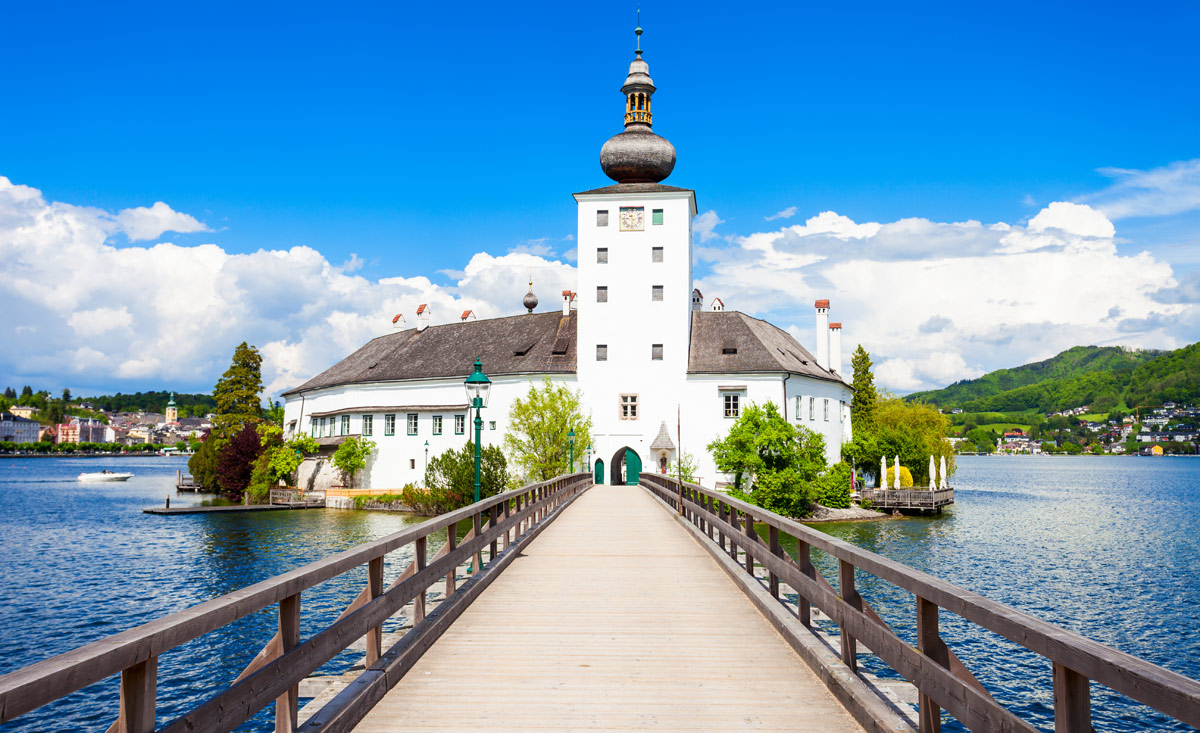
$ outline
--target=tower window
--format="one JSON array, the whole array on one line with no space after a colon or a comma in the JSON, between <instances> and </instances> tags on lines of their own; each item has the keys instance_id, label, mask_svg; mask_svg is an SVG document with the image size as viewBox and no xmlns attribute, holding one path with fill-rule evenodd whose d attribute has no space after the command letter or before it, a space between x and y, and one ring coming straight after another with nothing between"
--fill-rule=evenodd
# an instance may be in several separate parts
<instances>
[{"instance_id":1,"label":"tower window","mask_svg":"<svg viewBox=\"0 0 1200 733\"><path fill-rule=\"evenodd\" d=\"M663 247L652 247L652 262L663 262Z\"/></svg>"},{"instance_id":2,"label":"tower window","mask_svg":"<svg viewBox=\"0 0 1200 733\"><path fill-rule=\"evenodd\" d=\"M623 394L619 396L619 407L620 411L619 415L621 420L637 420L638 416L638 395L634 394Z\"/></svg>"},{"instance_id":3,"label":"tower window","mask_svg":"<svg viewBox=\"0 0 1200 733\"><path fill-rule=\"evenodd\" d=\"M663 209L652 209L652 225L663 225Z\"/></svg>"},{"instance_id":4,"label":"tower window","mask_svg":"<svg viewBox=\"0 0 1200 733\"><path fill-rule=\"evenodd\" d=\"M604 303L608 301L608 290L607 286L597 286L596 301L598 303Z\"/></svg>"},{"instance_id":5,"label":"tower window","mask_svg":"<svg viewBox=\"0 0 1200 733\"><path fill-rule=\"evenodd\" d=\"M652 360L661 361L663 358L663 344L652 344Z\"/></svg>"},{"instance_id":6,"label":"tower window","mask_svg":"<svg viewBox=\"0 0 1200 733\"><path fill-rule=\"evenodd\" d=\"M597 210L597 219L596 223L597 227L608 227L608 210Z\"/></svg>"},{"instance_id":7,"label":"tower window","mask_svg":"<svg viewBox=\"0 0 1200 733\"><path fill-rule=\"evenodd\" d=\"M609 260L608 257L608 248L598 248L596 262L599 264L607 264Z\"/></svg>"},{"instance_id":8,"label":"tower window","mask_svg":"<svg viewBox=\"0 0 1200 733\"><path fill-rule=\"evenodd\" d=\"M663 301L663 285L652 285L652 301Z\"/></svg>"},{"instance_id":9,"label":"tower window","mask_svg":"<svg viewBox=\"0 0 1200 733\"><path fill-rule=\"evenodd\" d=\"M598 344L596 348L596 361L607 361L608 355L608 348L606 344Z\"/></svg>"}]
</instances>

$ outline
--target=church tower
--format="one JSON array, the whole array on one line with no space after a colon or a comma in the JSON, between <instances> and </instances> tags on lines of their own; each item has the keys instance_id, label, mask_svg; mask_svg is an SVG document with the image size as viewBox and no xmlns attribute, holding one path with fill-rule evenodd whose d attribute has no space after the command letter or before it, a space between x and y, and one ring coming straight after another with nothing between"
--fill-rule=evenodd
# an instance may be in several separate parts
<instances>
[{"instance_id":1,"label":"church tower","mask_svg":"<svg viewBox=\"0 0 1200 733\"><path fill-rule=\"evenodd\" d=\"M168 423L173 423L178 421L178 412L176 404L174 400L174 395L172 391L165 412L165 421Z\"/></svg>"},{"instance_id":2,"label":"church tower","mask_svg":"<svg viewBox=\"0 0 1200 733\"><path fill-rule=\"evenodd\" d=\"M642 28L638 26L636 52L622 88L624 130L604 143L600 156L601 168L616 184L577 194L579 307L577 373L593 411L595 446L594 455L609 464L614 451L632 449L647 469L652 466L649 447L663 420L673 426L687 372L692 296L692 221L697 212L694 191L662 184L675 167L676 153L670 142L653 132L652 98L656 91L640 46Z\"/></svg>"}]
</instances>

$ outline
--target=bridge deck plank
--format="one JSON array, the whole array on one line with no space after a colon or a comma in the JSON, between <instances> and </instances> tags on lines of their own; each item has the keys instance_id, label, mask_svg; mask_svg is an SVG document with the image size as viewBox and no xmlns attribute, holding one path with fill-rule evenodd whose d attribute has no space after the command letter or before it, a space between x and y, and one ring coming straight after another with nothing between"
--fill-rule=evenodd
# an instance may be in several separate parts
<instances>
[{"instance_id":1,"label":"bridge deck plank","mask_svg":"<svg viewBox=\"0 0 1200 733\"><path fill-rule=\"evenodd\" d=\"M856 723L724 573L642 488L600 485L585 493L533 542L357 727L358 731L505 729L731 729L859 731Z\"/></svg>"}]
</instances>

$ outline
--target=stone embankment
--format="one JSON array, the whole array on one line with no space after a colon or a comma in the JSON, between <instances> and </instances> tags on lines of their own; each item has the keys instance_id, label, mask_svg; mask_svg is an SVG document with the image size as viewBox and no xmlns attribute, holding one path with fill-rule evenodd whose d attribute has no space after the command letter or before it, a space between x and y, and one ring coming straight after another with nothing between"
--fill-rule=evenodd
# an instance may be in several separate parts
<instances>
[{"instance_id":1,"label":"stone embankment","mask_svg":"<svg viewBox=\"0 0 1200 733\"><path fill-rule=\"evenodd\" d=\"M867 520L887 519L891 517L889 514L869 509L865 509L858 506L853 506L849 508L834 508L817 505L812 515L801 520L805 523L830 522L860 521Z\"/></svg>"}]
</instances>

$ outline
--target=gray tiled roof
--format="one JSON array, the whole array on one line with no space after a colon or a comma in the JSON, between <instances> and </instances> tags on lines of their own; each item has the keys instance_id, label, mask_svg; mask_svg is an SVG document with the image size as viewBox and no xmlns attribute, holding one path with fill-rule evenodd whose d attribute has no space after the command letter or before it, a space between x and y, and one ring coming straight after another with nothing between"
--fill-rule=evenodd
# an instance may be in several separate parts
<instances>
[{"instance_id":1,"label":"gray tiled roof","mask_svg":"<svg viewBox=\"0 0 1200 733\"><path fill-rule=\"evenodd\" d=\"M371 382L454 377L466 378L476 358L481 359L485 373L492 376L527 373L574 373L576 369L576 311L565 317L559 312L527 314L500 318L429 326L424 330L409 329L378 337L330 368L296 388L286 391L285 395L331 386Z\"/></svg>"},{"instance_id":2,"label":"gray tiled roof","mask_svg":"<svg viewBox=\"0 0 1200 733\"><path fill-rule=\"evenodd\" d=\"M692 312L692 337L689 356L689 373L717 373L786 372L840 382L844 381L840 376L817 365L816 359L788 333L767 322L737 311L701 312ZM736 353L722 353L735 348Z\"/></svg>"}]
</instances>

